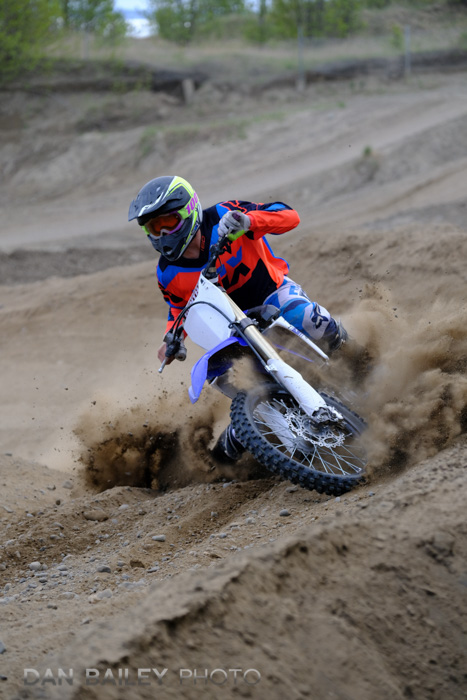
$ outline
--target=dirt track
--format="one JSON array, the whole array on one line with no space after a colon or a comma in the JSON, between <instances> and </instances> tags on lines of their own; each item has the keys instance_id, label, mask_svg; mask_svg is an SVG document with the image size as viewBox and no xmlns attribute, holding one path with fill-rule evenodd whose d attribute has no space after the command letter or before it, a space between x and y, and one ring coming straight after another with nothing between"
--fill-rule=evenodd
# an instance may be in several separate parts
<instances>
[{"instance_id":1,"label":"dirt track","mask_svg":"<svg viewBox=\"0 0 467 700\"><path fill-rule=\"evenodd\" d=\"M134 106L127 95L106 103L96 96L26 102L17 94L5 105L0 155L4 173L0 243L2 280L0 308L2 401L0 432L1 453L0 638L7 650L0 657L0 697L101 698L187 697L328 698L464 698L466 693L465 534L467 392L466 369L467 332L466 281L467 92L464 74L451 77L431 75L409 85L368 82L356 93L348 84L312 87L301 97L290 91L270 91L254 102L204 85L191 106L147 94L142 106L158 108L157 124L178 123L179 131L147 135L147 122L117 125ZM373 464L369 483L337 501L267 477L248 459L235 471L222 470L208 458L207 446L227 421L228 403L207 393L196 407L187 407L190 362L158 376L155 352L164 326L165 310L154 279L155 259L126 218L128 203L146 179L165 172L180 174L193 182L205 207L222 198L280 199L296 207L303 221L297 231L273 242L275 252L290 260L293 277L346 324L371 351L375 366L354 400L370 423L369 444ZM168 668L163 686L84 685L83 669L136 669ZM179 669L259 669L260 683L179 684ZM23 686L23 668L74 669L74 684ZM137 462L142 443L152 436L157 441L152 484L144 482ZM107 126L89 131L77 128L101 109ZM257 119L239 127L221 120L243 119L251 110ZM38 560L43 567L35 573L28 565ZM201 123L216 118L210 133ZM28 114L28 129L16 118Z\"/></svg>"}]
</instances>

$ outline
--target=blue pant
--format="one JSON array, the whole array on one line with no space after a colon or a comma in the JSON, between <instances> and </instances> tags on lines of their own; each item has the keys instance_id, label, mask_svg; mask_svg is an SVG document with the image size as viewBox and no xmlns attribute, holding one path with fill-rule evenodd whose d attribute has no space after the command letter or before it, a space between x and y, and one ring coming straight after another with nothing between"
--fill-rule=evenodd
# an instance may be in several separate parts
<instances>
[{"instance_id":1,"label":"blue pant","mask_svg":"<svg viewBox=\"0 0 467 700\"><path fill-rule=\"evenodd\" d=\"M300 286L286 276L281 286L264 300L263 304L270 304L281 310L281 316L292 325L313 340L317 340L334 335L337 329L337 324L325 308L310 300L307 295Z\"/></svg>"}]
</instances>

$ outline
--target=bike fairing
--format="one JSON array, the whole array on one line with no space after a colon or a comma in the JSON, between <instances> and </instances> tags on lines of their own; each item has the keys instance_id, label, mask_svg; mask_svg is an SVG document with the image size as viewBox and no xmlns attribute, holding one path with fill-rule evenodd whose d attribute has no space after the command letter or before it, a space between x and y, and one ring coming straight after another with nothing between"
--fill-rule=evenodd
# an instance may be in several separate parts
<instances>
[{"instance_id":1,"label":"bike fairing","mask_svg":"<svg viewBox=\"0 0 467 700\"><path fill-rule=\"evenodd\" d=\"M202 355L192 368L191 373L191 385L188 390L189 397L192 404L197 402L201 394L206 379L212 379L221 375L226 372L233 363L228 361L222 366L214 368L210 368L210 360L225 348L237 343L242 346L247 346L247 343L241 338L234 336L223 341Z\"/></svg>"},{"instance_id":2,"label":"bike fairing","mask_svg":"<svg viewBox=\"0 0 467 700\"><path fill-rule=\"evenodd\" d=\"M263 237L267 233L277 235L295 228L299 222L298 214L286 204L279 202L264 204L240 201L228 201L203 210L203 219L201 225L201 251L198 259L180 258L172 263L161 255L158 265L157 274L160 289L169 307L168 321L166 332L170 330L174 322L188 301L197 282L201 271L207 264L210 245L218 241L218 222L228 210L241 210L249 215L253 231L249 231L237 241L232 242L219 261L218 270L221 285L241 308L246 308L261 304L267 295L274 293L282 283L289 268L287 261L275 256L269 245ZM268 216L268 212L274 212L273 216ZM276 215L280 212L280 218Z\"/></svg>"}]
</instances>

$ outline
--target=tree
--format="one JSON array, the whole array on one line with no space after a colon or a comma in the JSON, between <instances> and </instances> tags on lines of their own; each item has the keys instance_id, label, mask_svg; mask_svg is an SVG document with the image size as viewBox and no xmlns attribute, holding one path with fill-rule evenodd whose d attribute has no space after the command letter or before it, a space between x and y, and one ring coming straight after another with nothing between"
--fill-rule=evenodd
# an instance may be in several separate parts
<instances>
[{"instance_id":1,"label":"tree","mask_svg":"<svg viewBox=\"0 0 467 700\"><path fill-rule=\"evenodd\" d=\"M250 5L250 7L245 14L242 30L242 35L248 40L258 44L265 44L272 35L271 29L270 16L268 5L268 0L257 0L256 4L257 6L255 13Z\"/></svg>"},{"instance_id":2,"label":"tree","mask_svg":"<svg viewBox=\"0 0 467 700\"><path fill-rule=\"evenodd\" d=\"M125 34L126 28L126 23L122 13L114 11L113 0L61 0L63 17L66 26L71 29L82 30L88 33L99 35L112 36Z\"/></svg>"},{"instance_id":3,"label":"tree","mask_svg":"<svg viewBox=\"0 0 467 700\"><path fill-rule=\"evenodd\" d=\"M271 13L273 22L276 28L275 33L284 38L294 38L297 34L297 28L301 26L304 36L311 37L333 36L344 37L357 28L358 24L358 15L360 7L360 0L273 0Z\"/></svg>"},{"instance_id":4,"label":"tree","mask_svg":"<svg viewBox=\"0 0 467 700\"><path fill-rule=\"evenodd\" d=\"M361 6L359 0L330 0L326 4L323 27L323 35L343 38L355 31L362 25L359 16Z\"/></svg>"},{"instance_id":5,"label":"tree","mask_svg":"<svg viewBox=\"0 0 467 700\"><path fill-rule=\"evenodd\" d=\"M150 4L153 10L150 18L161 36L168 40L183 44L189 42L196 27L196 20L198 13L198 4L197 0L150 0Z\"/></svg>"},{"instance_id":6,"label":"tree","mask_svg":"<svg viewBox=\"0 0 467 700\"><path fill-rule=\"evenodd\" d=\"M245 7L244 0L150 0L151 12L150 17L160 36L166 39L180 43L188 43L210 29L215 32L216 23L229 16L244 12Z\"/></svg>"},{"instance_id":7,"label":"tree","mask_svg":"<svg viewBox=\"0 0 467 700\"><path fill-rule=\"evenodd\" d=\"M41 56L41 51L45 43L56 30L60 9L55 0L1 0L0 5L0 79L4 81L15 77L27 68L33 68Z\"/></svg>"}]
</instances>

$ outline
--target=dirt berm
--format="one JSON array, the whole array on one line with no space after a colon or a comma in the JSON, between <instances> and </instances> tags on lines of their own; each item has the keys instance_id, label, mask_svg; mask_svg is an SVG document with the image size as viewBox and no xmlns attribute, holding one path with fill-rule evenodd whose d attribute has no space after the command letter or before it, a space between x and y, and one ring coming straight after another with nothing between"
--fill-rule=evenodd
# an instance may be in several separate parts
<instances>
[{"instance_id":1,"label":"dirt berm","mask_svg":"<svg viewBox=\"0 0 467 700\"><path fill-rule=\"evenodd\" d=\"M186 572L167 582L152 585L137 606L78 632L68 650L54 658L54 664L69 674L73 668L73 686L63 681L61 687L48 686L47 698L106 698L215 698L236 693L245 697L277 698L328 697L390 700L409 697L462 698L465 690L465 629L462 625L466 578L465 464L459 447L415 468L393 484L384 484L377 499L366 492L356 509L329 501L322 522L311 523L257 551L233 555L213 569ZM137 670L155 668L166 672L160 685L154 674ZM448 512L440 504L447 489L450 493ZM22 692L21 697L43 697L42 691ZM120 685L118 669L125 670L126 681Z\"/></svg>"}]
</instances>

